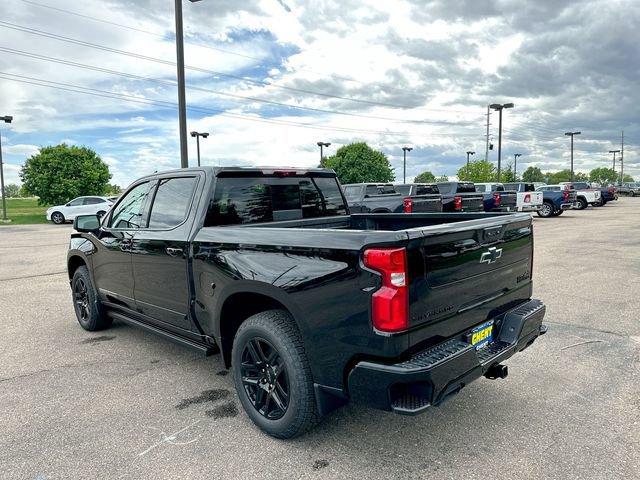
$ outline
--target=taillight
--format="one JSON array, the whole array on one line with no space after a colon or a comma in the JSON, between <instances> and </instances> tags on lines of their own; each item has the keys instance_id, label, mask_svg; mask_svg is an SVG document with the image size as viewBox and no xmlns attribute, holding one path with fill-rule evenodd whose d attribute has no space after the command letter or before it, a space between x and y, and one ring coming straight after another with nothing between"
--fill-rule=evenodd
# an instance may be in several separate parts
<instances>
[{"instance_id":1,"label":"taillight","mask_svg":"<svg viewBox=\"0 0 640 480\"><path fill-rule=\"evenodd\" d=\"M377 248L364 250L364 265L369 268L380 273L382 277L382 287L372 295L371 312L372 322L375 329L384 332L399 332L408 328L408 294L406 265L407 267L406 252L405 248Z\"/></svg>"},{"instance_id":2,"label":"taillight","mask_svg":"<svg viewBox=\"0 0 640 480\"><path fill-rule=\"evenodd\" d=\"M413 202L411 198L409 197L403 199L403 205L404 213L412 213L413 209Z\"/></svg>"},{"instance_id":3,"label":"taillight","mask_svg":"<svg viewBox=\"0 0 640 480\"><path fill-rule=\"evenodd\" d=\"M531 201L531 196L530 194L526 194L524 197L524 203L530 203Z\"/></svg>"},{"instance_id":4,"label":"taillight","mask_svg":"<svg viewBox=\"0 0 640 480\"><path fill-rule=\"evenodd\" d=\"M565 201L569 200L569 191L567 190L563 190L563 198Z\"/></svg>"},{"instance_id":5,"label":"taillight","mask_svg":"<svg viewBox=\"0 0 640 480\"><path fill-rule=\"evenodd\" d=\"M493 195L494 201L494 206L500 206L501 202L501 196L499 193L495 192Z\"/></svg>"},{"instance_id":6,"label":"taillight","mask_svg":"<svg viewBox=\"0 0 640 480\"><path fill-rule=\"evenodd\" d=\"M454 209L457 210L462 210L462 197L458 196L454 196Z\"/></svg>"}]
</instances>

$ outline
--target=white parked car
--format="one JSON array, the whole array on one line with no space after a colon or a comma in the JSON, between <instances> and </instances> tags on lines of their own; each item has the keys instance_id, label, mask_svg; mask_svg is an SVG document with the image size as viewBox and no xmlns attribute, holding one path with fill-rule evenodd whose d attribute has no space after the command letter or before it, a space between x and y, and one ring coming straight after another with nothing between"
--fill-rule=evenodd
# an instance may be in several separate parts
<instances>
[{"instance_id":1,"label":"white parked car","mask_svg":"<svg viewBox=\"0 0 640 480\"><path fill-rule=\"evenodd\" d=\"M517 212L531 212L539 210L543 203L543 196L542 192L537 192L534 184L525 182L516 182L512 183L505 183L504 186L506 190L513 190L517 192Z\"/></svg>"},{"instance_id":2,"label":"white parked car","mask_svg":"<svg viewBox=\"0 0 640 480\"><path fill-rule=\"evenodd\" d=\"M46 214L46 218L56 224L62 224L68 221L73 221L77 215L85 215L96 214L100 216L104 215L114 203L106 197L96 196L85 196L76 198L64 205L53 206L47 209Z\"/></svg>"}]
</instances>

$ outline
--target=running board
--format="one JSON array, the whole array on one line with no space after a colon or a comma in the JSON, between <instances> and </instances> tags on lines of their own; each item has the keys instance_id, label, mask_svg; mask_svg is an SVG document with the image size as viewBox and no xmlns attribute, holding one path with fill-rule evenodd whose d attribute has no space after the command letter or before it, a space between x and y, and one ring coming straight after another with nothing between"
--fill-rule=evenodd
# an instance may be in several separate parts
<instances>
[{"instance_id":1,"label":"running board","mask_svg":"<svg viewBox=\"0 0 640 480\"><path fill-rule=\"evenodd\" d=\"M109 311L107 314L114 319L142 329L160 336L172 342L200 352L206 356L210 356L219 352L218 346L207 346L174 334L148 324L139 321L117 312Z\"/></svg>"}]
</instances>

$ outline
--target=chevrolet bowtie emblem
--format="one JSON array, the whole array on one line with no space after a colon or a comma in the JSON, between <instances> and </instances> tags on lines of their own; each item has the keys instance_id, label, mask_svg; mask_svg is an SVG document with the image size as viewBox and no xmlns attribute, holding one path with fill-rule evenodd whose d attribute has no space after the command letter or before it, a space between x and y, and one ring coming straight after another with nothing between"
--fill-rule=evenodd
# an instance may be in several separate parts
<instances>
[{"instance_id":1,"label":"chevrolet bowtie emblem","mask_svg":"<svg viewBox=\"0 0 640 480\"><path fill-rule=\"evenodd\" d=\"M480 259L480 263L485 263L489 264L494 263L502 256L502 248L490 247L486 252L482 253Z\"/></svg>"}]
</instances>

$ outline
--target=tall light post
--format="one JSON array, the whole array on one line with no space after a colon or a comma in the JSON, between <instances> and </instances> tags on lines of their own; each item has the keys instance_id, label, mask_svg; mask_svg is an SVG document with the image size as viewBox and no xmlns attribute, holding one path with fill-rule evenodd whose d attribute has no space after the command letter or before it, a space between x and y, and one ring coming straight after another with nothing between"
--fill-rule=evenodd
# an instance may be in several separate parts
<instances>
[{"instance_id":1,"label":"tall light post","mask_svg":"<svg viewBox=\"0 0 640 480\"><path fill-rule=\"evenodd\" d=\"M322 142L320 141L316 143L320 148L320 165L322 164L323 156L323 147L327 147L327 148L332 144L329 142Z\"/></svg>"},{"instance_id":2,"label":"tall light post","mask_svg":"<svg viewBox=\"0 0 640 480\"><path fill-rule=\"evenodd\" d=\"M490 108L499 112L499 129L498 152L497 179L497 182L500 182L501 170L501 148L502 126L502 113L503 109L515 107L513 103L507 103L505 104L491 104Z\"/></svg>"},{"instance_id":3,"label":"tall light post","mask_svg":"<svg viewBox=\"0 0 640 480\"><path fill-rule=\"evenodd\" d=\"M580 130L575 132L565 132L565 135L571 137L571 182L575 181L574 180L574 137L575 135L579 135L581 134Z\"/></svg>"},{"instance_id":4,"label":"tall light post","mask_svg":"<svg viewBox=\"0 0 640 480\"><path fill-rule=\"evenodd\" d=\"M188 163L187 129L186 110L185 77L184 54L183 24L182 13L182 0L175 0L176 49L177 67L178 99L179 129L180 143L180 150L181 168L188 168ZM193 3L201 0L188 0Z\"/></svg>"},{"instance_id":5,"label":"tall light post","mask_svg":"<svg viewBox=\"0 0 640 480\"><path fill-rule=\"evenodd\" d=\"M406 183L406 158L407 152L409 152L413 150L413 149L414 148L405 146L406 147L402 147L403 153L403 183Z\"/></svg>"},{"instance_id":6,"label":"tall light post","mask_svg":"<svg viewBox=\"0 0 640 480\"><path fill-rule=\"evenodd\" d=\"M209 136L209 132L201 132L193 131L191 132L190 133L191 137L195 137L197 142L197 155L198 167L202 166L201 165L200 156L200 137L205 138Z\"/></svg>"},{"instance_id":7,"label":"tall light post","mask_svg":"<svg viewBox=\"0 0 640 480\"><path fill-rule=\"evenodd\" d=\"M470 155L475 155L475 151L467 151L466 153L467 157L466 170L467 177L469 175L470 157Z\"/></svg>"},{"instance_id":8,"label":"tall light post","mask_svg":"<svg viewBox=\"0 0 640 480\"><path fill-rule=\"evenodd\" d=\"M1 137L1 131L0 134L0 184L2 199L3 216L2 218L3 224L9 221L7 216L6 209L6 201L4 181L3 166L2 154ZM11 116L4 116L0 118L0 120L6 123L11 123L14 117Z\"/></svg>"},{"instance_id":9,"label":"tall light post","mask_svg":"<svg viewBox=\"0 0 640 480\"><path fill-rule=\"evenodd\" d=\"M517 181L517 161L518 157L522 156L522 154L516 153L514 153L514 181Z\"/></svg>"},{"instance_id":10,"label":"tall light post","mask_svg":"<svg viewBox=\"0 0 640 480\"><path fill-rule=\"evenodd\" d=\"M613 170L615 173L616 159L616 154L621 152L621 150L610 150L609 153L613 153Z\"/></svg>"}]
</instances>

